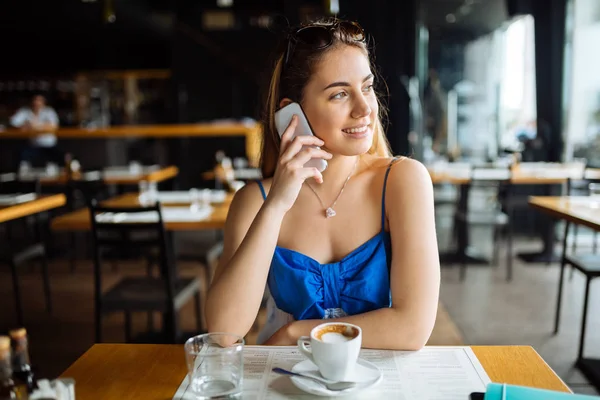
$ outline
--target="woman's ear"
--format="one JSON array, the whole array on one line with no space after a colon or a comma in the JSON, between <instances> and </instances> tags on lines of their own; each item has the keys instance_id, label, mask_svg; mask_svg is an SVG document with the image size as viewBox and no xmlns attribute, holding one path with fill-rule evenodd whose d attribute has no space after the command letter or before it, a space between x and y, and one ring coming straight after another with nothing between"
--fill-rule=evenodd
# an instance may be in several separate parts
<instances>
[{"instance_id":1,"label":"woman's ear","mask_svg":"<svg viewBox=\"0 0 600 400\"><path fill-rule=\"evenodd\" d=\"M280 101L279 106L280 109L294 102L290 99L288 98L284 98Z\"/></svg>"}]
</instances>

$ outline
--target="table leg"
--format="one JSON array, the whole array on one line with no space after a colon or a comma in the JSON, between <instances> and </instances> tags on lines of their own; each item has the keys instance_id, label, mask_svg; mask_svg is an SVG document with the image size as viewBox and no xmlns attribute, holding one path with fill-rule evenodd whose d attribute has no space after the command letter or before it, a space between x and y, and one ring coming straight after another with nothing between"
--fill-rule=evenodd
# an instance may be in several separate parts
<instances>
[{"instance_id":1,"label":"table leg","mask_svg":"<svg viewBox=\"0 0 600 400\"><path fill-rule=\"evenodd\" d=\"M465 218L460 220L455 217L453 234L456 235L457 248L451 251L440 253L440 263L443 265L455 264L464 262L471 265L479 264L480 265L486 265L490 262L480 253L469 245L469 225ZM460 213L466 216L468 211L468 197L470 189L470 185L460 185L459 190L459 198L456 209L456 213Z\"/></svg>"},{"instance_id":2,"label":"table leg","mask_svg":"<svg viewBox=\"0 0 600 400\"><path fill-rule=\"evenodd\" d=\"M526 263L545 263L549 265L552 263L558 263L561 257L557 255L554 250L556 238L555 230L556 226L556 221L552 218L544 216L543 220L541 222L540 234L543 241L543 247L541 252L525 253L519 253L518 257ZM546 191L542 194L547 196L560 195L559 191L555 189L556 185L547 185Z\"/></svg>"},{"instance_id":3,"label":"table leg","mask_svg":"<svg viewBox=\"0 0 600 400\"><path fill-rule=\"evenodd\" d=\"M567 239L570 223L566 222L563 241L563 249L561 261L561 266L560 271L558 292L555 319L554 334L557 334L558 332L560 320L560 311L561 305L563 284L564 278L564 270L566 265L566 261Z\"/></svg>"}]
</instances>

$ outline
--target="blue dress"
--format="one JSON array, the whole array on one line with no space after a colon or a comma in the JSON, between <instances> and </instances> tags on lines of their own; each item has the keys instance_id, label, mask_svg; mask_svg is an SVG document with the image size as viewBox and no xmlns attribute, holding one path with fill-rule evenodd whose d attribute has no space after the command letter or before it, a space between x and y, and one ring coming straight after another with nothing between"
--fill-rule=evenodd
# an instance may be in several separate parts
<instances>
[{"instance_id":1,"label":"blue dress","mask_svg":"<svg viewBox=\"0 0 600 400\"><path fill-rule=\"evenodd\" d=\"M387 180L393 160L386 170L382 193L381 231L337 262L322 264L310 257L293 250L278 246L275 249L267 280L268 295L267 304L267 323L259 335L258 342L262 343L286 323L295 320L332 318L358 314L390 306L391 302L389 274L391 259L391 241L389 232L385 232L385 196ZM261 182L257 181L264 199L267 195Z\"/></svg>"}]
</instances>

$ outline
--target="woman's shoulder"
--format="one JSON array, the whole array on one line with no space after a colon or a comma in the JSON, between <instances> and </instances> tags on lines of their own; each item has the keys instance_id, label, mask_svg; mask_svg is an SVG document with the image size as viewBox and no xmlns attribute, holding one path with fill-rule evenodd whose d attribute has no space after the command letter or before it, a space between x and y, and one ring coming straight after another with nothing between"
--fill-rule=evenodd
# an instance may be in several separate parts
<instances>
[{"instance_id":1,"label":"woman's shoulder","mask_svg":"<svg viewBox=\"0 0 600 400\"><path fill-rule=\"evenodd\" d=\"M420 184L431 185L431 178L427 169L421 162L412 158L404 156L396 157L379 157L375 158L370 161L370 168L378 175L382 175L384 178L387 173L387 184L393 187L400 187L404 188L418 183Z\"/></svg>"},{"instance_id":2,"label":"woman's shoulder","mask_svg":"<svg viewBox=\"0 0 600 400\"><path fill-rule=\"evenodd\" d=\"M419 161L409 157L402 157L392 162L388 179L388 187L393 197L402 196L409 194L416 197L423 195L428 195L433 193L433 184L428 170L424 164Z\"/></svg>"},{"instance_id":3,"label":"woman's shoulder","mask_svg":"<svg viewBox=\"0 0 600 400\"><path fill-rule=\"evenodd\" d=\"M366 160L370 170L371 169L376 171L385 173L388 169L396 171L402 170L403 171L409 171L413 169L425 168L421 162L412 158L406 156L384 157L380 157L374 156Z\"/></svg>"},{"instance_id":4,"label":"woman's shoulder","mask_svg":"<svg viewBox=\"0 0 600 400\"><path fill-rule=\"evenodd\" d=\"M269 191L272 182L272 178L269 178L256 181L249 181L239 190L235 193L230 209L242 208L243 209L247 207L249 211L253 209L257 211L262 205L264 198L261 188L263 189L266 195Z\"/></svg>"}]
</instances>

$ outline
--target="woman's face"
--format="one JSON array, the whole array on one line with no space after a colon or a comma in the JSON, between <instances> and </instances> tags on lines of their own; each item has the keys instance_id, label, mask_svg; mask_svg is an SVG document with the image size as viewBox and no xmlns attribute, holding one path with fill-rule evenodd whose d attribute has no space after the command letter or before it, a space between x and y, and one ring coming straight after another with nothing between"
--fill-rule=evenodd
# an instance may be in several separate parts
<instances>
[{"instance_id":1,"label":"woman's face","mask_svg":"<svg viewBox=\"0 0 600 400\"><path fill-rule=\"evenodd\" d=\"M374 123L378 113L378 104L373 88L373 76L368 59L361 49L352 46L342 45L327 52L317 66L311 78L305 87L302 105L304 111L316 135L325 142L325 146L331 153L349 156L366 153L371 147L373 140Z\"/></svg>"}]
</instances>

